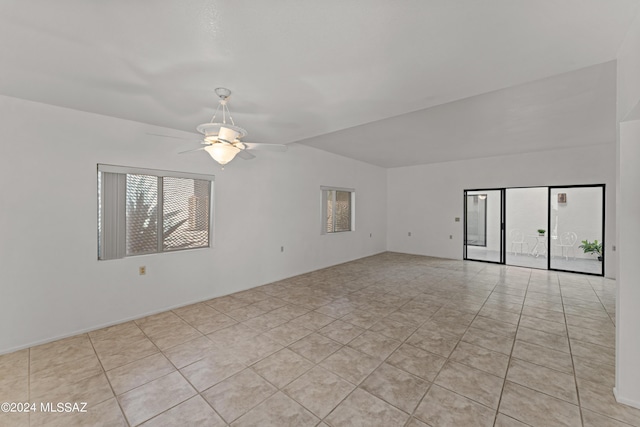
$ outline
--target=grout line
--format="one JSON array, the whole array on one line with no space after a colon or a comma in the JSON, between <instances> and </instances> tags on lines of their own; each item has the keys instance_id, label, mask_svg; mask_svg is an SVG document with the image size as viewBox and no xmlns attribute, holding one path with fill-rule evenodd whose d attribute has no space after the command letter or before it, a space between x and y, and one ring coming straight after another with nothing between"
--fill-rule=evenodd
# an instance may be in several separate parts
<instances>
[{"instance_id":1,"label":"grout line","mask_svg":"<svg viewBox=\"0 0 640 427\"><path fill-rule=\"evenodd\" d=\"M494 419L494 425L496 424L504 392L513 354L513 352L517 338L517 333L520 326L520 321L522 317L522 312L524 308L524 304L528 293L531 280L531 270L529 270L529 277L523 298L522 302L522 306L516 327L516 331L514 335L512 344L511 349L507 363L507 370L505 371L503 383ZM521 420L515 419L519 422Z\"/></svg>"},{"instance_id":2,"label":"grout line","mask_svg":"<svg viewBox=\"0 0 640 427\"><path fill-rule=\"evenodd\" d=\"M606 308L605 304L602 301L602 300L598 294L593 287L593 286L590 281L588 281L590 286L598 299L604 310L607 315L607 316L614 326L614 327L618 326L615 324L615 319L612 318L611 315Z\"/></svg>"},{"instance_id":3,"label":"grout line","mask_svg":"<svg viewBox=\"0 0 640 427\"><path fill-rule=\"evenodd\" d=\"M215 414L219 416L222 421L227 425L228 425L224 419L211 405L204 397L200 391L189 380L181 371L171 360L163 351L158 348L159 351L176 370L182 377L194 390L196 394L188 399L175 405L174 406L163 411L151 418L152 419L157 417L163 414L173 408L180 405L185 402L197 396L204 400L205 403L213 410ZM195 340L202 337L198 337L193 339L169 348L167 350L171 349L178 346ZM203 359L203 358L193 362L185 367L197 362ZM213 342L207 335L202 335L206 338ZM187 322L191 327L192 325ZM145 336L147 335L142 331ZM139 326L137 327L142 330ZM151 339L147 337L149 340Z\"/></svg>"},{"instance_id":4,"label":"grout line","mask_svg":"<svg viewBox=\"0 0 640 427\"><path fill-rule=\"evenodd\" d=\"M407 342L411 336L413 336L420 327L429 320L433 317L438 310L444 306L443 303L439 308L426 319L418 324L418 327L397 346L386 358L382 359L380 363L358 384L355 387L347 396L334 406L330 412L324 417L323 417L321 422L325 422L326 418L330 416L333 412L361 386L373 373L377 371L381 365L385 363L395 352L399 348ZM415 411L426 394L427 394L433 383L432 381L428 381L411 373L407 372L399 368L395 368L401 370L414 377L418 378L422 381L430 383L429 384L422 397L421 397L413 411L409 416L407 420L407 424L413 417ZM389 402L388 402L383 398L370 393L363 389L364 392L368 393L377 398L397 409L406 415L408 413ZM389 314L393 313L400 310L400 309L408 304L420 295L426 294L422 292L412 297L406 302L397 308ZM346 344L343 345L343 348L348 346L349 343L353 341L366 332L371 330L369 329L379 322L375 322L374 324L363 330L363 332L356 337L355 337ZM329 371L342 378L342 377L339 375L329 370ZM349 380L343 378L346 381L353 385ZM413 280L417 279L420 276L415 276ZM449 298L447 302L451 299Z\"/></svg>"},{"instance_id":5,"label":"grout line","mask_svg":"<svg viewBox=\"0 0 640 427\"><path fill-rule=\"evenodd\" d=\"M570 355L573 371L574 382L576 391L576 396L578 404L577 404L579 411L581 424L584 426L584 421L583 417L581 404L580 393L578 386L577 378L577 374L571 348L571 341L569 332L569 328L567 323L566 316L563 292L562 291L562 283L559 279L560 287L560 295L562 303L563 309L563 313L565 320L565 326L567 329L567 340L568 342Z\"/></svg>"},{"instance_id":6,"label":"grout line","mask_svg":"<svg viewBox=\"0 0 640 427\"><path fill-rule=\"evenodd\" d=\"M497 284L492 288L492 291L486 296L484 301L480 308L476 313L474 317L461 335L456 344L438 371L435 375L433 381L430 381L430 385L423 395L414 409L411 414L409 420L413 419L417 410L417 409L423 401L426 396L431 389L437 378L444 367L449 361L452 355L455 351L462 340L462 339L471 326L490 297L493 293L493 290ZM435 312L431 315L427 321L432 319L439 310L447 304L445 303ZM469 398L469 397L461 395L453 390L448 390L463 397L475 402L475 400ZM487 406L483 404L477 401L478 404L485 406ZM483 269L476 273L476 275L480 273ZM447 303L451 301L453 297L447 301ZM497 409L496 407L496 414L499 407L499 404ZM426 322L425 320L421 326ZM442 386L435 384L440 387Z\"/></svg>"},{"instance_id":7,"label":"grout line","mask_svg":"<svg viewBox=\"0 0 640 427\"><path fill-rule=\"evenodd\" d=\"M107 381L111 390L113 394L113 397L116 401L124 419L128 426L132 426L117 396L109 378L106 374L106 371L102 362L96 350L94 345L93 340L87 332L87 337L91 345L94 352L95 356L99 363L102 369L102 373Z\"/></svg>"}]
</instances>

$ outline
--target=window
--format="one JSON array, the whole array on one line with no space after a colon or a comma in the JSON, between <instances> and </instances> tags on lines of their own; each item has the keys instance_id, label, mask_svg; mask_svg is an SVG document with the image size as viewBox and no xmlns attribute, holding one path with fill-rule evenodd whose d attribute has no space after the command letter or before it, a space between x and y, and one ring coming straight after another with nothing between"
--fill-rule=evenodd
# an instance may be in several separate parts
<instances>
[{"instance_id":1,"label":"window","mask_svg":"<svg viewBox=\"0 0 640 427\"><path fill-rule=\"evenodd\" d=\"M207 247L210 247L211 227L211 202L213 176L104 165L98 165L98 258L102 260L114 259L138 255Z\"/></svg>"},{"instance_id":2,"label":"window","mask_svg":"<svg viewBox=\"0 0 640 427\"><path fill-rule=\"evenodd\" d=\"M322 234L350 231L354 231L354 210L355 190L351 189L327 187L321 187L322 193L323 218L322 227Z\"/></svg>"}]
</instances>

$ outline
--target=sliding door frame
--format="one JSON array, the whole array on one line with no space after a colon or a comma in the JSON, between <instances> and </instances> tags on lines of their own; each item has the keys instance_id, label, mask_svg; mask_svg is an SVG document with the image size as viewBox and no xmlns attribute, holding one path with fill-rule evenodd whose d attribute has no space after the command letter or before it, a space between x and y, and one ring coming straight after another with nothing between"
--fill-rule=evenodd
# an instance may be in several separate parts
<instances>
[{"instance_id":1,"label":"sliding door frame","mask_svg":"<svg viewBox=\"0 0 640 427\"><path fill-rule=\"evenodd\" d=\"M583 272L551 268L551 251L550 240L548 240L548 246L547 250L548 254L547 259L547 270L552 271L566 272L580 274L603 277L605 273L606 250L605 241L605 229L606 221L605 223L606 203L606 184L584 184L580 185L562 185L548 186L548 194L547 199L548 209L548 217L547 230L551 231L551 194L553 189L576 188L602 188L602 221L601 226L602 246L603 250L602 250L601 273L595 273Z\"/></svg>"}]
</instances>

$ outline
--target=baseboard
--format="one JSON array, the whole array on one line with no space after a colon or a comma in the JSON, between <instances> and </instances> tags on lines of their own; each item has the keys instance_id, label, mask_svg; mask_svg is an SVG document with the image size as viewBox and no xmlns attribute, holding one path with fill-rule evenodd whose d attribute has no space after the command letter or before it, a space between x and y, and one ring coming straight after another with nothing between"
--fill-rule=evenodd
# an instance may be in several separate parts
<instances>
[{"instance_id":1,"label":"baseboard","mask_svg":"<svg viewBox=\"0 0 640 427\"><path fill-rule=\"evenodd\" d=\"M613 393L616 400L619 403L639 409L640 409L640 401L637 401L632 399L628 399L619 395L617 391L616 387L613 388Z\"/></svg>"},{"instance_id":2,"label":"baseboard","mask_svg":"<svg viewBox=\"0 0 640 427\"><path fill-rule=\"evenodd\" d=\"M225 295L221 295L202 300L202 299L159 309L117 320L82 329L72 332L54 337L36 341L28 344L1 350L0 355L22 350L44 344L75 336L93 331L139 319L189 305L194 304L223 296ZM242 290L236 291L241 292Z\"/></svg>"},{"instance_id":3,"label":"baseboard","mask_svg":"<svg viewBox=\"0 0 640 427\"><path fill-rule=\"evenodd\" d=\"M18 346L4 349L0 349L0 355L6 354L71 337L127 322L139 319L189 305L198 303L212 299L222 297L230 294L210 296L204 299L200 299L161 308L147 312L108 322L81 329L75 331L60 335L51 338L47 338ZM381 254L387 252L384 250L372 254L346 260L339 263L317 268L311 270L298 273L275 280L277 281L284 280L326 268L329 268L355 261L365 258ZM231 294L247 290L266 285L272 282L255 285L251 287L235 290Z\"/></svg>"}]
</instances>

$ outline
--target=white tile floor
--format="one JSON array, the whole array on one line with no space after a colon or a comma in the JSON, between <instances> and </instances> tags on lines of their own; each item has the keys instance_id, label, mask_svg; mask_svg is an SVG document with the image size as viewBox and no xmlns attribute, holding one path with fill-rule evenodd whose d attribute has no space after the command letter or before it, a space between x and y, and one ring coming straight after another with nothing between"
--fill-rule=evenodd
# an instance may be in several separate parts
<instances>
[{"instance_id":1,"label":"white tile floor","mask_svg":"<svg viewBox=\"0 0 640 427\"><path fill-rule=\"evenodd\" d=\"M391 253L385 253L245 291L32 348L0 356L0 402L87 402L87 413L0 413L0 426L356 426L588 426L640 426L640 410L616 403L612 394L614 375L614 310L615 282L604 278Z\"/></svg>"}]
</instances>

